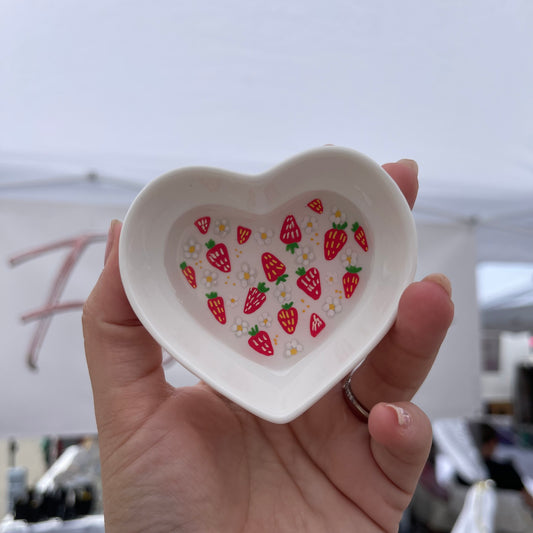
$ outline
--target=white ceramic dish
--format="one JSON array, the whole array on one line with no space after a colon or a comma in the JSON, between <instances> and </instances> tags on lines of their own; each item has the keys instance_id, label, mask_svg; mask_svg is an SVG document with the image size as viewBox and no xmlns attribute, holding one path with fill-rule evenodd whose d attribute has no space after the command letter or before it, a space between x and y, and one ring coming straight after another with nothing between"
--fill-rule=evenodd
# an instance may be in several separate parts
<instances>
[{"instance_id":1,"label":"white ceramic dish","mask_svg":"<svg viewBox=\"0 0 533 533\"><path fill-rule=\"evenodd\" d=\"M413 279L416 267L416 231L410 210L398 187L380 166L359 152L337 147L323 147L306 152L261 175L247 176L212 168L186 168L168 173L148 184L131 205L124 222L120 244L120 271L126 293L139 319L158 342L184 366L227 397L258 416L277 423L289 422L308 408L363 360L389 329L395 317L400 294Z\"/></svg>"}]
</instances>

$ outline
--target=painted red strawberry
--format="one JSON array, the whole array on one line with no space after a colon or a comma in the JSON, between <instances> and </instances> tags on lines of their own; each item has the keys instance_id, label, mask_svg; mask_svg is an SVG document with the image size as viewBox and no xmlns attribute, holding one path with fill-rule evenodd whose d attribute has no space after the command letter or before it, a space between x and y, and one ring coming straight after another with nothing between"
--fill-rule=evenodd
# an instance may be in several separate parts
<instances>
[{"instance_id":1,"label":"painted red strawberry","mask_svg":"<svg viewBox=\"0 0 533 533\"><path fill-rule=\"evenodd\" d=\"M231 266L229 254L226 245L223 243L215 244L215 241L211 239L206 244L208 251L206 255L206 258L211 265L223 272L227 273L231 271Z\"/></svg>"},{"instance_id":2,"label":"painted red strawberry","mask_svg":"<svg viewBox=\"0 0 533 533\"><path fill-rule=\"evenodd\" d=\"M361 271L361 267L350 266L346 267L346 272L342 279L345 297L348 299L352 296L359 282L359 277L358 272Z\"/></svg>"},{"instance_id":3,"label":"painted red strawberry","mask_svg":"<svg viewBox=\"0 0 533 533\"><path fill-rule=\"evenodd\" d=\"M268 281L271 282L275 281L276 285L287 280L288 274L285 274L286 266L275 256L271 252L266 252L262 254L261 259L263 268Z\"/></svg>"},{"instance_id":4,"label":"painted red strawberry","mask_svg":"<svg viewBox=\"0 0 533 533\"><path fill-rule=\"evenodd\" d=\"M260 282L257 287L251 287L248 292L243 311L246 314L250 314L256 311L263 305L266 300L266 294L270 289L266 287L265 283Z\"/></svg>"},{"instance_id":5,"label":"painted red strawberry","mask_svg":"<svg viewBox=\"0 0 533 533\"><path fill-rule=\"evenodd\" d=\"M248 343L254 350L263 355L268 356L272 356L274 352L271 340L267 332L263 331L260 331L257 325L248 330L251 337L248 341Z\"/></svg>"},{"instance_id":6,"label":"painted red strawberry","mask_svg":"<svg viewBox=\"0 0 533 533\"><path fill-rule=\"evenodd\" d=\"M296 272L299 277L297 280L297 286L301 289L312 298L316 300L320 297L321 293L321 288L320 275L318 270L314 267L306 271L304 267L300 267Z\"/></svg>"},{"instance_id":7,"label":"painted red strawberry","mask_svg":"<svg viewBox=\"0 0 533 533\"><path fill-rule=\"evenodd\" d=\"M333 227L326 232L324 240L324 254L326 260L331 260L335 258L347 241L347 233L344 231L347 226L346 222L342 224L333 223Z\"/></svg>"},{"instance_id":8,"label":"painted red strawberry","mask_svg":"<svg viewBox=\"0 0 533 533\"><path fill-rule=\"evenodd\" d=\"M208 307L211 312L218 322L222 324L226 324L226 315L223 297L218 296L217 292L207 293L206 295L208 299L207 301Z\"/></svg>"},{"instance_id":9,"label":"painted red strawberry","mask_svg":"<svg viewBox=\"0 0 533 533\"><path fill-rule=\"evenodd\" d=\"M286 250L294 254L295 249L299 247L297 243L301 241L301 231L293 215L288 215L285 219L283 223L282 228L280 232L280 240L287 245Z\"/></svg>"},{"instance_id":10,"label":"painted red strawberry","mask_svg":"<svg viewBox=\"0 0 533 533\"><path fill-rule=\"evenodd\" d=\"M320 199L316 198L307 204L307 206L311 208L311 209L319 214L322 214L324 209L323 210L323 205Z\"/></svg>"},{"instance_id":11,"label":"painted red strawberry","mask_svg":"<svg viewBox=\"0 0 533 533\"><path fill-rule=\"evenodd\" d=\"M194 222L195 225L202 234L206 234L209 228L211 220L209 216L205 216L198 219Z\"/></svg>"},{"instance_id":12,"label":"painted red strawberry","mask_svg":"<svg viewBox=\"0 0 533 533\"><path fill-rule=\"evenodd\" d=\"M238 244L243 244L247 242L251 234L251 230L249 228L241 226L237 226L237 238Z\"/></svg>"},{"instance_id":13,"label":"painted red strawberry","mask_svg":"<svg viewBox=\"0 0 533 533\"><path fill-rule=\"evenodd\" d=\"M297 325L298 319L298 313L297 309L293 306L293 302L291 302L283 305L277 316L278 321L283 329L286 333L290 334L294 333Z\"/></svg>"},{"instance_id":14,"label":"painted red strawberry","mask_svg":"<svg viewBox=\"0 0 533 533\"><path fill-rule=\"evenodd\" d=\"M352 232L354 232L354 237L356 241L361 247L365 252L368 251L368 244L366 236L363 227L358 224L358 222L355 222L352 226Z\"/></svg>"},{"instance_id":15,"label":"painted red strawberry","mask_svg":"<svg viewBox=\"0 0 533 533\"><path fill-rule=\"evenodd\" d=\"M326 324L322 318L318 315L315 313L313 313L310 318L310 332L312 337L315 337L325 328Z\"/></svg>"},{"instance_id":16,"label":"painted red strawberry","mask_svg":"<svg viewBox=\"0 0 533 533\"><path fill-rule=\"evenodd\" d=\"M185 261L180 264L180 267L185 277L188 282L193 288L197 288L197 285L195 272L193 267L187 265Z\"/></svg>"}]
</instances>

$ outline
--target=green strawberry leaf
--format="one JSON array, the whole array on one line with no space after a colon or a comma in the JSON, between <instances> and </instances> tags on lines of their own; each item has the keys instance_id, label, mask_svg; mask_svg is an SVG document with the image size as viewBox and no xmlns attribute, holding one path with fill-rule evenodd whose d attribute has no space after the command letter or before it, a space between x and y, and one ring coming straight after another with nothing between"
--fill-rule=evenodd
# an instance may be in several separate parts
<instances>
[{"instance_id":1,"label":"green strawberry leaf","mask_svg":"<svg viewBox=\"0 0 533 533\"><path fill-rule=\"evenodd\" d=\"M295 249L299 248L299 245L295 242L296 243L291 243L286 246L286 251L290 251L293 255L295 251Z\"/></svg>"},{"instance_id":2,"label":"green strawberry leaf","mask_svg":"<svg viewBox=\"0 0 533 533\"><path fill-rule=\"evenodd\" d=\"M356 267L351 265L347 267L346 268L347 272L352 273L357 273L361 271L362 269L362 267Z\"/></svg>"},{"instance_id":3,"label":"green strawberry leaf","mask_svg":"<svg viewBox=\"0 0 533 533\"><path fill-rule=\"evenodd\" d=\"M264 282L262 282L258 284L258 287L257 287L260 292L265 293L269 291L270 290L266 285Z\"/></svg>"}]
</instances>

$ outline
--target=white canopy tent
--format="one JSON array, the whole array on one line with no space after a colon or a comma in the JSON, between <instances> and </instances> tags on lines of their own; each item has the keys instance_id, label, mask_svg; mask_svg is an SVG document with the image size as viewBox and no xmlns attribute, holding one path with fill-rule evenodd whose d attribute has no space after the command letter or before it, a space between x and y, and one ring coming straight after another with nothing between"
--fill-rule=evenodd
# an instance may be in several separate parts
<instances>
[{"instance_id":1,"label":"white canopy tent","mask_svg":"<svg viewBox=\"0 0 533 533\"><path fill-rule=\"evenodd\" d=\"M104 232L110 217L121 216L141 185L171 168L198 164L219 166L242 172L261 172L296 153L328 142L352 147L383 163L408 156L419 161L421 189L415 213L421 237L421 275L436 269L445 271L454 281L458 314L447 346L419 400L434 415L457 415L478 409L479 390L475 384L460 400L449 398L450 377L470 379L479 368L478 337L479 323L475 306L474 269L479 260L533 262L533 60L533 5L528 1L425 2L421 0L366 2L361 1L227 2L128 1L75 3L59 0L43 2L0 0L0 144L1 250L5 258L56 235L58 240L86 230ZM16 325L17 315L29 309L16 302L18 271L6 268L0 274L3 294L12 295L2 301L3 338L14 340L4 348L2 379L12 383L15 375L34 384L21 387L14 405L38 405L35 397L53 393L52 376L71 382L65 394L81 393L79 425L64 414L56 397L51 416L41 415L41 426L2 414L2 433L30 431L71 432L91 429L88 385L78 345L64 344L81 366L67 370L62 363L45 371L46 351L60 351L66 329L49 330L58 340L47 339L40 374L5 373L25 357L17 351L28 342L28 326ZM93 282L98 272L100 256L91 261L87 252L87 280ZM70 212L68 222L53 221L50 213ZM85 298L91 284L87 281L74 297ZM40 221L49 216L50 234ZM76 210L71 204L90 206Z\"/></svg>"},{"instance_id":2,"label":"white canopy tent","mask_svg":"<svg viewBox=\"0 0 533 533\"><path fill-rule=\"evenodd\" d=\"M533 286L529 286L523 290L510 294L503 298L491 302L482 306L482 314L481 314L483 326L487 329L496 330L501 330L513 332L522 332L527 331L533 333Z\"/></svg>"}]
</instances>

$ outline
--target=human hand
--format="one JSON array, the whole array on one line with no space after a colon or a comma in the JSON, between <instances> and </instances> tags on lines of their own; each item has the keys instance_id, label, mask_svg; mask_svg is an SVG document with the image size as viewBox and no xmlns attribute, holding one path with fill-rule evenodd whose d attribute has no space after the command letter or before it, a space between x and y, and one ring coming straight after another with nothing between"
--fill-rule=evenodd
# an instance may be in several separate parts
<instances>
[{"instance_id":1,"label":"human hand","mask_svg":"<svg viewBox=\"0 0 533 533\"><path fill-rule=\"evenodd\" d=\"M174 388L165 381L160 348L139 322L124 293L118 267L118 246L121 224L115 222L110 228L105 267L84 308L83 321L86 354L92 385L99 438L106 532L188 532L313 533L396 531L402 514L410 500L430 448L432 434L429 421L422 411L409 402L427 375L453 317L449 283L444 276L434 275L410 285L402 296L395 324L352 377L352 388L360 402L372 410L367 425L355 417L344 400L340 383L294 422L281 425L269 423L240 408L203 383L191 387ZM384 166L413 206L418 191L416 163L405 160Z\"/></svg>"}]
</instances>

